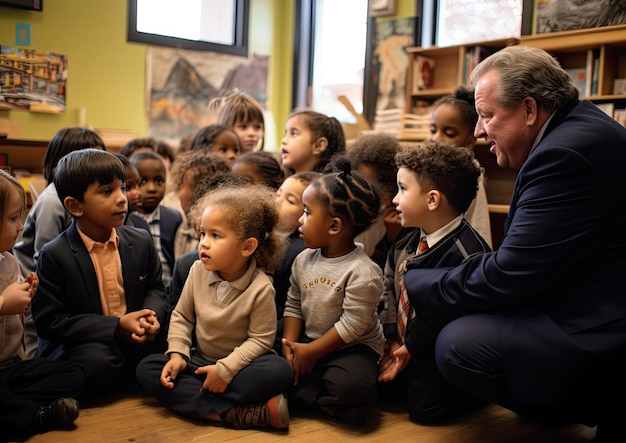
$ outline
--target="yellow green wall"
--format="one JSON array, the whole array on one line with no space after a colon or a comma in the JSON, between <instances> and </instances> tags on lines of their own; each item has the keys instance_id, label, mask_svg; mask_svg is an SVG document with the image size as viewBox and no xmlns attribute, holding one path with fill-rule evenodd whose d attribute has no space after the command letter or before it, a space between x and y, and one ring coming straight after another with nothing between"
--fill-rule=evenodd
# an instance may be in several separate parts
<instances>
[{"instance_id":1,"label":"yellow green wall","mask_svg":"<svg viewBox=\"0 0 626 443\"><path fill-rule=\"evenodd\" d=\"M143 135L147 134L146 95L146 45L126 42L127 12L127 0L48 0L43 3L44 12L34 12L4 7L0 7L0 44L63 53L69 56L67 95L67 112L59 115L0 110L0 118L11 118L17 120L22 130L22 138L33 140L49 140L59 128L79 124L79 108L86 108L86 123L96 128L125 129ZM270 96L269 105L282 134L282 126L289 112L291 99L292 45L294 0L250 0L250 20L249 41L250 51L270 55ZM30 46L15 45L15 23L29 24L31 28Z\"/></svg>"},{"instance_id":2,"label":"yellow green wall","mask_svg":"<svg viewBox=\"0 0 626 443\"><path fill-rule=\"evenodd\" d=\"M69 57L69 77L67 91L67 112L60 115L44 114L21 111L0 111L0 117L16 119L22 129L22 137L31 140L49 140L59 128L79 124L79 108L86 108L86 123L96 128L125 129L143 135L147 134L146 95L146 45L126 42L127 0L45 0L43 12L34 12L4 7L0 7L0 44L64 53ZM279 141L291 106L294 0L250 0L250 19L249 40L250 52L271 55L268 110L273 114L276 134ZM15 23L25 23L31 25L31 44L26 46L15 45ZM414 16L414 0L398 0L397 17ZM383 17L378 20L390 19L395 17Z\"/></svg>"}]
</instances>

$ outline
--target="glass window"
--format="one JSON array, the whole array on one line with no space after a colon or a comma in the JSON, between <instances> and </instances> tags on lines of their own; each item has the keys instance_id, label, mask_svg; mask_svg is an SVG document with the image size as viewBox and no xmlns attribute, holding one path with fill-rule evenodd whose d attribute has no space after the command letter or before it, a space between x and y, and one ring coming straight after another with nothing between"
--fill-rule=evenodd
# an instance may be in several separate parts
<instances>
[{"instance_id":1,"label":"glass window","mask_svg":"<svg viewBox=\"0 0 626 443\"><path fill-rule=\"evenodd\" d=\"M311 108L315 110L337 118L345 122L355 122L354 118L344 105L337 100L340 95L346 95L358 114L363 112L363 88L367 34L368 0L317 0L315 4L313 54L313 69L311 93Z\"/></svg>"},{"instance_id":2,"label":"glass window","mask_svg":"<svg viewBox=\"0 0 626 443\"><path fill-rule=\"evenodd\" d=\"M128 40L158 45L170 46L188 49L207 50L243 56L247 56L248 0L129 0Z\"/></svg>"}]
</instances>

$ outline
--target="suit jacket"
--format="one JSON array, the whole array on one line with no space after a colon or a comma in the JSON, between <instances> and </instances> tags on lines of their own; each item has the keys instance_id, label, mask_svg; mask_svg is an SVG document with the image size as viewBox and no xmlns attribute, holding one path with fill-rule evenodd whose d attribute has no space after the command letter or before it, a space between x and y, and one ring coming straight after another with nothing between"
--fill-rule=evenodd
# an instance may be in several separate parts
<instances>
[{"instance_id":1,"label":"suit jacket","mask_svg":"<svg viewBox=\"0 0 626 443\"><path fill-rule=\"evenodd\" d=\"M590 102L576 100L568 108L555 114L538 145L531 152L518 174L506 223L503 243L497 251L474 257L459 267L444 269L416 269L407 271L404 281L412 304L418 308L431 309L455 317L474 312L496 311L500 313L523 311L537 320L529 332L528 325L517 329L520 335L532 333L566 344L571 353L586 349L596 353L615 353L626 345L626 221L626 130ZM600 326L604 333L594 333Z\"/></svg>"},{"instance_id":2,"label":"suit jacket","mask_svg":"<svg viewBox=\"0 0 626 443\"><path fill-rule=\"evenodd\" d=\"M36 265L40 282L38 290L32 301L32 309L35 325L39 336L44 339L39 353L43 356L51 355L59 345L69 346L92 342L114 343L114 334L119 321L117 317L103 315L96 273L89 254L79 234L74 221L69 228L43 247ZM161 265L150 235L142 230L126 226L122 226L117 229L126 303L128 312L149 308L156 311L162 329L167 318L168 307L161 278Z\"/></svg>"}]
</instances>

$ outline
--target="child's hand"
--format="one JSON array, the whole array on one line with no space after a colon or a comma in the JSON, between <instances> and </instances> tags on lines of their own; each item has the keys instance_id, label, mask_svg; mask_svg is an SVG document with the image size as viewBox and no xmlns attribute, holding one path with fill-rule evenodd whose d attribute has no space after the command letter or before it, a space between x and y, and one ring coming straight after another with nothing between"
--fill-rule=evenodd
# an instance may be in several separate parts
<instances>
[{"instance_id":1,"label":"child's hand","mask_svg":"<svg viewBox=\"0 0 626 443\"><path fill-rule=\"evenodd\" d=\"M284 338L282 339L283 349L287 348L291 354L291 362L294 369L294 385L297 385L300 374L307 374L311 373L318 358L310 350L310 345L303 343L293 342Z\"/></svg>"},{"instance_id":2,"label":"child's hand","mask_svg":"<svg viewBox=\"0 0 626 443\"><path fill-rule=\"evenodd\" d=\"M156 315L151 309L143 309L141 310L128 313L120 318L118 326L115 333L118 337L130 342L141 343L139 344L145 343L149 340L150 336L146 333L146 329L142 325L140 319L152 315Z\"/></svg>"},{"instance_id":3,"label":"child's hand","mask_svg":"<svg viewBox=\"0 0 626 443\"><path fill-rule=\"evenodd\" d=\"M15 283L8 285L0 295L0 314L3 315L24 314L31 300L32 295L30 291L31 283L27 282L22 283Z\"/></svg>"},{"instance_id":4,"label":"child's hand","mask_svg":"<svg viewBox=\"0 0 626 443\"><path fill-rule=\"evenodd\" d=\"M392 341L388 350L386 350L383 359L380 364L378 381L389 381L394 380L399 373L403 370L411 359L411 355L405 345L400 346L396 340Z\"/></svg>"},{"instance_id":5,"label":"child's hand","mask_svg":"<svg viewBox=\"0 0 626 443\"><path fill-rule=\"evenodd\" d=\"M153 341L160 330L160 324L155 312L147 316L139 318L140 325L146 332L147 337L149 341Z\"/></svg>"},{"instance_id":6,"label":"child's hand","mask_svg":"<svg viewBox=\"0 0 626 443\"><path fill-rule=\"evenodd\" d=\"M282 354L284 357L292 366L293 368L294 363L295 355L292 349L287 343L291 343L286 338L282 338L281 342L282 344Z\"/></svg>"},{"instance_id":7,"label":"child's hand","mask_svg":"<svg viewBox=\"0 0 626 443\"><path fill-rule=\"evenodd\" d=\"M25 282L30 284L29 292L31 293L31 298L34 296L38 288L39 282L38 276L35 272L31 272L26 276L25 281Z\"/></svg>"},{"instance_id":8,"label":"child's hand","mask_svg":"<svg viewBox=\"0 0 626 443\"><path fill-rule=\"evenodd\" d=\"M389 240L393 242L398 234L402 228L398 211L396 210L395 206L391 205L392 206L386 206L383 211L383 220L385 227L387 231L387 236Z\"/></svg>"},{"instance_id":9,"label":"child's hand","mask_svg":"<svg viewBox=\"0 0 626 443\"><path fill-rule=\"evenodd\" d=\"M174 389L174 382L179 373L185 370L187 366L187 362L180 354L176 353L172 353L169 357L169 361L165 364L160 377L160 381L163 386L167 388Z\"/></svg>"},{"instance_id":10,"label":"child's hand","mask_svg":"<svg viewBox=\"0 0 626 443\"><path fill-rule=\"evenodd\" d=\"M200 367L193 373L198 374L206 374L206 378L201 388L201 391L205 391L207 390L214 393L223 393L226 389L228 387L228 383L223 380L219 375L216 365L209 365Z\"/></svg>"}]
</instances>

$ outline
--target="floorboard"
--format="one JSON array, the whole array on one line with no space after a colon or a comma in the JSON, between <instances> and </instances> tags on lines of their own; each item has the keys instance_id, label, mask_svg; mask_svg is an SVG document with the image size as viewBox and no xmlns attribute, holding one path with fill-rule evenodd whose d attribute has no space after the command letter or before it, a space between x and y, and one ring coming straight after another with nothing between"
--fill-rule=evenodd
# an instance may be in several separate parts
<instances>
[{"instance_id":1,"label":"floorboard","mask_svg":"<svg viewBox=\"0 0 626 443\"><path fill-rule=\"evenodd\" d=\"M357 427L344 424L327 417L310 413L298 414L291 417L290 427L287 431L269 430L235 430L224 428L218 425L196 423L179 417L166 410L154 399L143 393L132 396L112 398L108 403L97 405L82 405L81 413L73 429L53 431L27 439L28 443L130 443L198 442L283 442L287 439L313 443L350 441L358 439L362 443L397 443L407 441L418 441L422 443L460 442L471 443L589 443L595 435L595 429L580 425L563 427L546 427L525 419L493 404L458 422L440 426L420 426L409 421L407 413L395 406L382 406L377 409L366 426Z\"/></svg>"}]
</instances>

